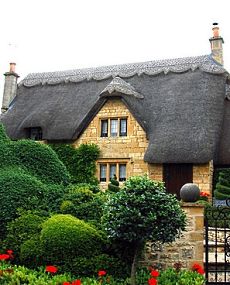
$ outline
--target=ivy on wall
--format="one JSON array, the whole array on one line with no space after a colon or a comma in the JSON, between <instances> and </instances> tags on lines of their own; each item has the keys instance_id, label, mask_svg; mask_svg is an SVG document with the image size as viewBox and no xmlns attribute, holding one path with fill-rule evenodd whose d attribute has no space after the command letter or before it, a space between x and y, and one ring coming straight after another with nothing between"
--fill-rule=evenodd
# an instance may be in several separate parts
<instances>
[{"instance_id":1,"label":"ivy on wall","mask_svg":"<svg viewBox=\"0 0 230 285\"><path fill-rule=\"evenodd\" d=\"M69 172L71 176L71 182L75 184L80 183L86 183L97 184L98 182L95 176L96 168L96 160L98 159L100 151L98 146L94 144L81 144L77 149L73 145L67 144L52 144L50 145L57 154L59 158L64 164Z\"/></svg>"}]
</instances>

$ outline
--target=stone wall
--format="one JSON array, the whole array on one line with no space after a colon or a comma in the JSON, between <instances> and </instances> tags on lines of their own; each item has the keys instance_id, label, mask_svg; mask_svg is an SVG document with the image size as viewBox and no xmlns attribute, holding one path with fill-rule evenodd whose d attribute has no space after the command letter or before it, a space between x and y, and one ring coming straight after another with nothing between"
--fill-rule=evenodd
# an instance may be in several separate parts
<instances>
[{"instance_id":1,"label":"stone wall","mask_svg":"<svg viewBox=\"0 0 230 285\"><path fill-rule=\"evenodd\" d=\"M94 118L86 129L74 145L78 146L82 143L94 143L98 145L101 151L100 157L97 162L97 176L99 176L99 163L115 163L117 162L122 163L126 163L127 169L127 177L134 175L141 175L148 172L148 164L144 162L144 155L146 151L148 145L148 141L145 132L128 109L120 99L109 99ZM113 118L127 118L127 136L119 137L100 137L100 123L101 119L110 119ZM106 183L101 183L101 187L106 187Z\"/></svg>"},{"instance_id":2,"label":"stone wall","mask_svg":"<svg viewBox=\"0 0 230 285\"><path fill-rule=\"evenodd\" d=\"M182 206L187 215L187 219L188 223L186 229L182 234L175 242L168 244L163 245L161 244L153 244L149 243L147 244L145 254L143 260L140 262L144 265L156 265L161 268L172 267L176 263L181 263L183 268L191 268L194 263L198 263L203 265L203 252L204 248L203 244L204 234L203 230L204 224L204 206L192 203L183 203Z\"/></svg>"},{"instance_id":3,"label":"stone wall","mask_svg":"<svg viewBox=\"0 0 230 285\"><path fill-rule=\"evenodd\" d=\"M203 191L209 192L211 195L212 191L212 187L213 173L213 161L208 162L210 163L204 164L194 165L193 168L193 183L197 184L200 190Z\"/></svg>"}]
</instances>

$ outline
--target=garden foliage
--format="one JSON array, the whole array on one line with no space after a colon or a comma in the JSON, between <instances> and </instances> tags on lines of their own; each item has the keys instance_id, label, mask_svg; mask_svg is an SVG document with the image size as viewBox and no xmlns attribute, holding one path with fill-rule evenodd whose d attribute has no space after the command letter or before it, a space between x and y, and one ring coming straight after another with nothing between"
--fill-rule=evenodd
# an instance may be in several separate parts
<instances>
[{"instance_id":1,"label":"garden foliage","mask_svg":"<svg viewBox=\"0 0 230 285\"><path fill-rule=\"evenodd\" d=\"M162 243L174 241L179 235L181 231L185 229L186 221L186 215L182 210L175 196L171 194L166 193L163 182L154 181L145 176L130 177L124 184L124 187L118 192L111 196L108 202L105 204L102 222L109 238L116 241L127 242L133 250L133 258L131 276L131 283L132 285L136 284L135 279L136 267L137 261L146 241L161 241Z\"/></svg>"},{"instance_id":2,"label":"garden foliage","mask_svg":"<svg viewBox=\"0 0 230 285\"><path fill-rule=\"evenodd\" d=\"M98 146L94 144L81 144L77 149L75 146L67 144L51 144L51 146L57 154L59 158L65 165L71 176L71 183L86 183L97 184L98 182L95 177L96 165L96 161L99 156L100 151Z\"/></svg>"},{"instance_id":3,"label":"garden foliage","mask_svg":"<svg viewBox=\"0 0 230 285\"><path fill-rule=\"evenodd\" d=\"M230 169L228 168L224 169L221 169L218 173L217 181L216 186L214 192L214 196L215 198L220 200L224 200L228 198L230 198Z\"/></svg>"}]
</instances>

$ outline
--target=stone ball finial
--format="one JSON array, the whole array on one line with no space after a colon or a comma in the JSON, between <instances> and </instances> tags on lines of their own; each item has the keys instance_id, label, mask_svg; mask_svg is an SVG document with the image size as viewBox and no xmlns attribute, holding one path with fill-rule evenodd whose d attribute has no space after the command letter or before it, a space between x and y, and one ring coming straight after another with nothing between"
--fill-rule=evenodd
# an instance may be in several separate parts
<instances>
[{"instance_id":1,"label":"stone ball finial","mask_svg":"<svg viewBox=\"0 0 230 285\"><path fill-rule=\"evenodd\" d=\"M180 197L183 202L195 202L199 199L200 195L200 191L199 187L195 184L191 183L187 183L183 185L180 190Z\"/></svg>"}]
</instances>

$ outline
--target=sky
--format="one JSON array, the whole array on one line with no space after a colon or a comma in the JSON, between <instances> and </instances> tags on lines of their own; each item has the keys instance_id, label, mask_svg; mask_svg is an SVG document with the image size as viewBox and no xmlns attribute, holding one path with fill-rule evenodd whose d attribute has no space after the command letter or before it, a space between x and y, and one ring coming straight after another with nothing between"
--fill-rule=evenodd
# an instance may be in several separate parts
<instances>
[{"instance_id":1,"label":"sky","mask_svg":"<svg viewBox=\"0 0 230 285\"><path fill-rule=\"evenodd\" d=\"M0 44L0 103L4 85L4 73L9 70L9 62L16 62L16 71L20 76L19 81L23 79L27 74L35 72L57 71L116 64L140 62L162 59L211 54L209 39L212 35L212 22L219 22L220 34L224 40L224 66L230 73L230 29L229 0L115 0L6 0L0 2L0 25L1 29Z\"/></svg>"}]
</instances>

